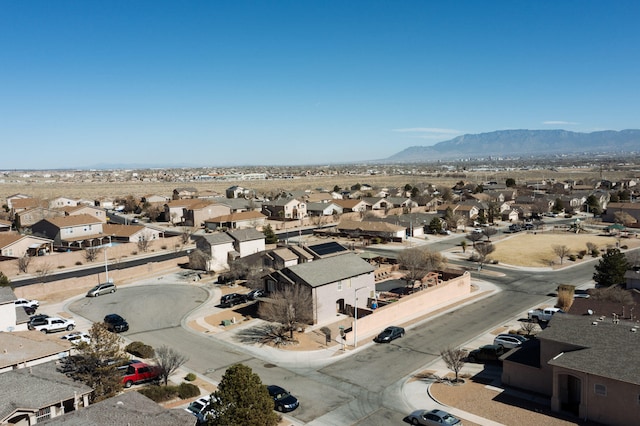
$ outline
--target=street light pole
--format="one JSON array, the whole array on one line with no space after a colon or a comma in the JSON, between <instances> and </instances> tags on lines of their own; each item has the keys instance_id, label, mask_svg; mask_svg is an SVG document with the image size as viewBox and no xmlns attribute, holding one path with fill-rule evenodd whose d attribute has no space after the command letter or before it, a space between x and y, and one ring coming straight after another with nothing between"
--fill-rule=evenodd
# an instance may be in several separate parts
<instances>
[{"instance_id":1,"label":"street light pole","mask_svg":"<svg viewBox=\"0 0 640 426\"><path fill-rule=\"evenodd\" d=\"M358 309L358 300L357 293L359 290L369 288L365 286L362 287L356 288L354 291L355 300L354 305L355 305L354 320L354 349L357 348L357 329Z\"/></svg>"}]
</instances>

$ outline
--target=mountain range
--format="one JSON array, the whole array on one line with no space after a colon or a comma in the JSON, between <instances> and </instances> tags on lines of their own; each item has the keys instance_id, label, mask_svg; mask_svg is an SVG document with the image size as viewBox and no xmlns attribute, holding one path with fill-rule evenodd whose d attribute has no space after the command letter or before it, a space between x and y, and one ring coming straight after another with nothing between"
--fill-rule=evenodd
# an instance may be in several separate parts
<instances>
[{"instance_id":1,"label":"mountain range","mask_svg":"<svg viewBox=\"0 0 640 426\"><path fill-rule=\"evenodd\" d=\"M537 157L566 154L585 154L597 152L640 152L640 129L629 129L618 131L600 131L588 133L582 133L563 130L505 130L476 134L467 134L429 146L415 146L407 148L383 160L387 162L405 163L470 158L507 157Z\"/></svg>"}]
</instances>

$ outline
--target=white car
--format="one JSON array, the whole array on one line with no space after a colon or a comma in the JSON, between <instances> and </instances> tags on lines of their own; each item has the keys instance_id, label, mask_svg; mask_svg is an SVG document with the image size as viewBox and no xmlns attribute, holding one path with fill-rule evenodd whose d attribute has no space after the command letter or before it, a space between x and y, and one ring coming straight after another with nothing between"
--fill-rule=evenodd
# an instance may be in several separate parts
<instances>
[{"instance_id":1,"label":"white car","mask_svg":"<svg viewBox=\"0 0 640 426\"><path fill-rule=\"evenodd\" d=\"M37 300L32 300L21 298L19 298L14 301L15 306L18 307L23 307L27 313L32 314L30 313L34 313L39 306L39 301Z\"/></svg>"},{"instance_id":2,"label":"white car","mask_svg":"<svg viewBox=\"0 0 640 426\"><path fill-rule=\"evenodd\" d=\"M66 340L75 345L77 345L84 342L85 343L89 344L91 339L90 340L90 336L86 333L82 332L74 332L61 337L61 339Z\"/></svg>"},{"instance_id":3,"label":"white car","mask_svg":"<svg viewBox=\"0 0 640 426\"><path fill-rule=\"evenodd\" d=\"M197 418L199 423L206 421L206 415L208 411L207 408L211 402L211 396L205 396L197 399L190 403L186 409L184 410L192 414Z\"/></svg>"},{"instance_id":4,"label":"white car","mask_svg":"<svg viewBox=\"0 0 640 426\"><path fill-rule=\"evenodd\" d=\"M74 329L76 324L74 320L70 319L65 319L57 317L47 317L49 318L43 319L42 323L33 326L33 329L40 331L46 334L47 333L59 331L70 331Z\"/></svg>"}]
</instances>

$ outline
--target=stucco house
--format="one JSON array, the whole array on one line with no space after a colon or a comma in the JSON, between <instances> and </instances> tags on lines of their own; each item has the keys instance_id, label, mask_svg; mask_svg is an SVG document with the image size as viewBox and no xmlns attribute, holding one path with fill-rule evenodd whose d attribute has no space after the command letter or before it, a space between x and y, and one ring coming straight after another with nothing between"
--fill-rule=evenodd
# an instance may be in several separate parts
<instances>
[{"instance_id":1,"label":"stucco house","mask_svg":"<svg viewBox=\"0 0 640 426\"><path fill-rule=\"evenodd\" d=\"M548 326L533 339L503 357L502 384L527 390L550 397L552 410L556 412L568 412L581 419L610 424L636 424L640 416L640 365L631 356L640 350L640 334L637 323L613 317L585 315L557 314L553 317Z\"/></svg>"},{"instance_id":2,"label":"stucco house","mask_svg":"<svg viewBox=\"0 0 640 426\"><path fill-rule=\"evenodd\" d=\"M28 255L32 257L50 254L53 250L53 240L35 236L7 232L0 234L0 256L7 258L19 258L25 255Z\"/></svg>"},{"instance_id":3,"label":"stucco house","mask_svg":"<svg viewBox=\"0 0 640 426\"><path fill-rule=\"evenodd\" d=\"M105 224L103 227L103 234L109 241L103 239L97 242L100 244L119 241L120 242L129 242L136 243L143 239L150 241L159 240L162 236L162 232L157 229L140 225Z\"/></svg>"},{"instance_id":4,"label":"stucco house","mask_svg":"<svg viewBox=\"0 0 640 426\"><path fill-rule=\"evenodd\" d=\"M338 204L334 202L309 202L307 205L307 211L309 215L316 216L331 216L335 214L339 215L343 213L343 208Z\"/></svg>"},{"instance_id":5,"label":"stucco house","mask_svg":"<svg viewBox=\"0 0 640 426\"><path fill-rule=\"evenodd\" d=\"M70 206L60 209L63 210L65 215L69 216L86 214L94 217L100 220L101 222L106 223L107 219L106 210L102 208L93 206L81 205L75 206Z\"/></svg>"},{"instance_id":6,"label":"stucco house","mask_svg":"<svg viewBox=\"0 0 640 426\"><path fill-rule=\"evenodd\" d=\"M253 228L264 226L266 220L266 216L259 212L255 211L245 211L243 212L237 212L211 218L204 221L204 228L208 230L216 230L220 228L234 229Z\"/></svg>"},{"instance_id":7,"label":"stucco house","mask_svg":"<svg viewBox=\"0 0 640 426\"><path fill-rule=\"evenodd\" d=\"M191 226L200 227L204 226L205 221L212 218L230 214L231 210L229 207L222 204L214 203L204 200L200 200L199 202L192 204L186 208L183 213L183 221L186 226Z\"/></svg>"},{"instance_id":8,"label":"stucco house","mask_svg":"<svg viewBox=\"0 0 640 426\"><path fill-rule=\"evenodd\" d=\"M283 198L262 203L262 213L270 218L281 219L301 219L307 217L307 209L306 202L299 201L297 198Z\"/></svg>"},{"instance_id":9,"label":"stucco house","mask_svg":"<svg viewBox=\"0 0 640 426\"><path fill-rule=\"evenodd\" d=\"M313 323L316 324L335 319L337 313L343 313L355 305L356 292L360 292L359 297L367 297L375 292L374 266L352 253L348 253L295 265L272 273L265 276L265 289L271 292L290 286L298 286L311 294L313 302Z\"/></svg>"},{"instance_id":10,"label":"stucco house","mask_svg":"<svg viewBox=\"0 0 640 426\"><path fill-rule=\"evenodd\" d=\"M73 412L89 405L89 396L92 391L90 387L75 381L56 370L55 362L49 362L27 368L21 368L0 374L0 424L30 425L41 423L67 413Z\"/></svg>"},{"instance_id":11,"label":"stucco house","mask_svg":"<svg viewBox=\"0 0 640 426\"><path fill-rule=\"evenodd\" d=\"M38 222L31 227L34 235L41 236L53 240L54 246L65 246L70 247L74 246L83 247L90 245L89 241L104 238L103 231L103 223L98 219L92 216L86 214L67 216L45 219Z\"/></svg>"},{"instance_id":12,"label":"stucco house","mask_svg":"<svg viewBox=\"0 0 640 426\"><path fill-rule=\"evenodd\" d=\"M602 215L602 220L605 222L616 222L616 213L625 213L634 218L636 222L640 222L640 203L620 202L611 202L607 205L606 210Z\"/></svg>"},{"instance_id":13,"label":"stucco house","mask_svg":"<svg viewBox=\"0 0 640 426\"><path fill-rule=\"evenodd\" d=\"M227 234L223 232L218 232L218 233L199 235L193 237L197 248L210 256L210 260L208 261L207 270L212 271L221 271L229 268L229 253L234 252L234 242L236 241Z\"/></svg>"},{"instance_id":14,"label":"stucco house","mask_svg":"<svg viewBox=\"0 0 640 426\"><path fill-rule=\"evenodd\" d=\"M31 226L39 221L44 219L56 217L60 217L65 215L64 211L57 209L51 209L47 207L40 206L16 212L14 215L16 226L18 228L27 228Z\"/></svg>"},{"instance_id":15,"label":"stucco house","mask_svg":"<svg viewBox=\"0 0 640 426\"><path fill-rule=\"evenodd\" d=\"M405 237L407 229L405 226L392 224L393 223L370 221L342 221L336 227L339 232L351 238L381 238L385 240L400 240Z\"/></svg>"},{"instance_id":16,"label":"stucco house","mask_svg":"<svg viewBox=\"0 0 640 426\"><path fill-rule=\"evenodd\" d=\"M358 199L336 199L335 202L338 205L342 207L344 213L351 212L364 212L371 209L371 205L366 202L366 201Z\"/></svg>"},{"instance_id":17,"label":"stucco house","mask_svg":"<svg viewBox=\"0 0 640 426\"><path fill-rule=\"evenodd\" d=\"M238 229L227 231L227 233L234 241L234 249L239 253L239 257L245 257L249 255L264 251L265 249L265 237L263 233L251 228L246 229Z\"/></svg>"},{"instance_id":18,"label":"stucco house","mask_svg":"<svg viewBox=\"0 0 640 426\"><path fill-rule=\"evenodd\" d=\"M11 231L12 227L13 226L11 221L0 219L0 232L7 232Z\"/></svg>"},{"instance_id":19,"label":"stucco house","mask_svg":"<svg viewBox=\"0 0 640 426\"><path fill-rule=\"evenodd\" d=\"M50 200L49 201L49 208L56 208L60 209L60 208L77 206L79 204L77 199L74 199L66 197L57 197Z\"/></svg>"}]
</instances>

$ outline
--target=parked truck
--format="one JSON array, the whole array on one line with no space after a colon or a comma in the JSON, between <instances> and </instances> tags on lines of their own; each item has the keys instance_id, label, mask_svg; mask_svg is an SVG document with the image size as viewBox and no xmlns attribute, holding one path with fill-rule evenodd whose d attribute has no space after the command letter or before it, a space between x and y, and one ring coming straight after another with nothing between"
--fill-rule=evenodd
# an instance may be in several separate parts
<instances>
[{"instance_id":1,"label":"parked truck","mask_svg":"<svg viewBox=\"0 0 640 426\"><path fill-rule=\"evenodd\" d=\"M551 319L553 315L559 312L562 313L561 309L553 307L555 308L541 308L528 311L528 320L535 322L547 322Z\"/></svg>"},{"instance_id":2,"label":"parked truck","mask_svg":"<svg viewBox=\"0 0 640 426\"><path fill-rule=\"evenodd\" d=\"M134 384L136 384L158 380L160 375L160 368L154 365L150 365L143 362L129 364L122 378L121 382L125 388L130 388Z\"/></svg>"}]
</instances>

